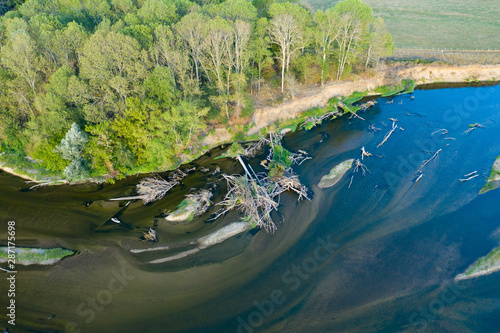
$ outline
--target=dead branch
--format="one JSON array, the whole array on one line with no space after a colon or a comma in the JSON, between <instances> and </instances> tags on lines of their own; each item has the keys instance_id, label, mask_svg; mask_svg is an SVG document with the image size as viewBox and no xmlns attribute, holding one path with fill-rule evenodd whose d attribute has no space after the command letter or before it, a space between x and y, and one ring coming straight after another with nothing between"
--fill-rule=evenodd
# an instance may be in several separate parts
<instances>
[{"instance_id":1,"label":"dead branch","mask_svg":"<svg viewBox=\"0 0 500 333\"><path fill-rule=\"evenodd\" d=\"M473 171L475 172L472 172L468 174L464 175L464 177L469 177L477 173L477 171Z\"/></svg>"},{"instance_id":2,"label":"dead branch","mask_svg":"<svg viewBox=\"0 0 500 333\"><path fill-rule=\"evenodd\" d=\"M304 162L308 160L312 159L312 157L308 156L308 153L302 150L299 150L297 153L293 153L291 157L290 158L293 164L301 165Z\"/></svg>"},{"instance_id":3,"label":"dead branch","mask_svg":"<svg viewBox=\"0 0 500 333\"><path fill-rule=\"evenodd\" d=\"M366 151L364 145L361 149L362 161L365 156L367 157L372 156L372 154Z\"/></svg>"},{"instance_id":4,"label":"dead branch","mask_svg":"<svg viewBox=\"0 0 500 333\"><path fill-rule=\"evenodd\" d=\"M342 102L339 102L339 106L345 111L347 111L352 114L352 116L356 117L364 121L365 121L365 119L358 115L347 106Z\"/></svg>"},{"instance_id":5,"label":"dead branch","mask_svg":"<svg viewBox=\"0 0 500 333\"><path fill-rule=\"evenodd\" d=\"M307 193L307 188L303 185L301 183L297 175L284 175L279 179L275 182L275 186L270 194L273 198L281 195L281 193L291 190L299 195L298 201L304 198L310 200Z\"/></svg>"},{"instance_id":6,"label":"dead branch","mask_svg":"<svg viewBox=\"0 0 500 333\"><path fill-rule=\"evenodd\" d=\"M374 132L380 131L382 129L375 127L372 123L369 127L369 130L372 130Z\"/></svg>"},{"instance_id":7,"label":"dead branch","mask_svg":"<svg viewBox=\"0 0 500 333\"><path fill-rule=\"evenodd\" d=\"M227 182L228 192L223 201L217 204L225 207L224 212L234 209L241 211L246 217L263 229L272 234L277 228L271 217L271 212L278 209L278 203L272 199L266 188L258 184L255 180L242 176L237 176L223 175Z\"/></svg>"},{"instance_id":8,"label":"dead branch","mask_svg":"<svg viewBox=\"0 0 500 333\"><path fill-rule=\"evenodd\" d=\"M442 149L439 149L439 150L435 152L433 156L428 160L424 161L422 167L420 168L422 168L435 158L437 157L440 151L442 151Z\"/></svg>"},{"instance_id":9,"label":"dead branch","mask_svg":"<svg viewBox=\"0 0 500 333\"><path fill-rule=\"evenodd\" d=\"M186 195L186 199L189 203L190 202L194 204L192 205L196 207L193 217L197 217L202 215L207 211L211 204L210 200L212 196L213 195L211 191L207 190L202 190L195 194Z\"/></svg>"},{"instance_id":10,"label":"dead branch","mask_svg":"<svg viewBox=\"0 0 500 333\"><path fill-rule=\"evenodd\" d=\"M418 183L423 176L425 174L420 174L415 181L415 184L419 184Z\"/></svg>"},{"instance_id":11,"label":"dead branch","mask_svg":"<svg viewBox=\"0 0 500 333\"><path fill-rule=\"evenodd\" d=\"M262 148L270 143L270 140L266 138L261 138L260 140L252 143L247 146L244 150L242 156L249 157L255 157L259 151L261 151Z\"/></svg>"},{"instance_id":12,"label":"dead branch","mask_svg":"<svg viewBox=\"0 0 500 333\"><path fill-rule=\"evenodd\" d=\"M351 176L351 180L349 185L348 188L350 188L352 184L354 176L357 172L361 171L363 177L364 176L365 176L367 170L370 174L371 173L368 168L357 159L355 162L355 166L353 170L353 175Z\"/></svg>"},{"instance_id":13,"label":"dead branch","mask_svg":"<svg viewBox=\"0 0 500 333\"><path fill-rule=\"evenodd\" d=\"M461 135L468 134L469 134L473 131L478 128L484 128L481 124L475 123L477 124L469 125L469 129L463 132Z\"/></svg>"},{"instance_id":14,"label":"dead branch","mask_svg":"<svg viewBox=\"0 0 500 333\"><path fill-rule=\"evenodd\" d=\"M180 183L181 180L187 176L187 173L180 170L175 170L169 177L168 181L158 176L148 177L141 180L139 184L137 184L137 191L142 199L144 204L146 204L162 199L168 191Z\"/></svg>"},{"instance_id":15,"label":"dead branch","mask_svg":"<svg viewBox=\"0 0 500 333\"><path fill-rule=\"evenodd\" d=\"M470 180L479 176L480 175L476 174L474 175L469 177L465 179L460 179L461 182L466 182Z\"/></svg>"},{"instance_id":16,"label":"dead branch","mask_svg":"<svg viewBox=\"0 0 500 333\"><path fill-rule=\"evenodd\" d=\"M392 134L396 128L398 128L399 127L395 124L397 123L393 121L391 132L390 130L385 136L383 140L377 147L378 148L384 144L389 138Z\"/></svg>"},{"instance_id":17,"label":"dead branch","mask_svg":"<svg viewBox=\"0 0 500 333\"><path fill-rule=\"evenodd\" d=\"M447 130L443 128L444 129L441 129L437 130L432 133L431 132L431 136L435 136L433 135L438 134L444 135L448 134L448 130Z\"/></svg>"},{"instance_id":18,"label":"dead branch","mask_svg":"<svg viewBox=\"0 0 500 333\"><path fill-rule=\"evenodd\" d=\"M142 232L144 233L143 238L146 241L150 241L154 243L154 242L158 241L157 237L156 230L150 227L147 233L146 232Z\"/></svg>"},{"instance_id":19,"label":"dead branch","mask_svg":"<svg viewBox=\"0 0 500 333\"><path fill-rule=\"evenodd\" d=\"M361 110L365 111L370 108L374 106L376 103L376 101L369 101L365 103L361 105L360 104Z\"/></svg>"}]
</instances>

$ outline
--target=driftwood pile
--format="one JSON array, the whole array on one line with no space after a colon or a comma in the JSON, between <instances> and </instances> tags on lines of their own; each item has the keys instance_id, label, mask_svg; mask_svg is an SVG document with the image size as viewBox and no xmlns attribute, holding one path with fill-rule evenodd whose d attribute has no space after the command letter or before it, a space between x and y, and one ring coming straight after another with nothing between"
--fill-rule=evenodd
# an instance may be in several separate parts
<instances>
[{"instance_id":1,"label":"driftwood pile","mask_svg":"<svg viewBox=\"0 0 500 333\"><path fill-rule=\"evenodd\" d=\"M185 178L190 170L184 172L180 170L176 170L168 177L168 181L158 176L148 177L141 180L137 187L137 191L144 204L146 204L162 199L166 194L171 189L177 185L180 184L181 180Z\"/></svg>"},{"instance_id":2,"label":"driftwood pile","mask_svg":"<svg viewBox=\"0 0 500 333\"><path fill-rule=\"evenodd\" d=\"M272 234L276 231L277 227L271 215L272 211L277 211L279 204L279 199L281 194L287 191L293 191L299 195L298 201L304 198L309 199L306 187L302 185L297 175L293 174L292 168L286 165L300 164L310 158L305 151L288 155L288 163L282 165L283 171L280 176L271 178L267 173L255 173L250 165L246 165L241 156L236 157L245 171L245 175L223 175L227 183L228 191L223 200L216 205L223 206L212 219L215 219L234 209L240 211L250 223L254 223L258 227ZM282 151L280 140L281 138L271 134L269 142L271 145L270 153L267 159L270 166L272 163L281 163L275 158L274 153L279 145L279 151Z\"/></svg>"}]
</instances>

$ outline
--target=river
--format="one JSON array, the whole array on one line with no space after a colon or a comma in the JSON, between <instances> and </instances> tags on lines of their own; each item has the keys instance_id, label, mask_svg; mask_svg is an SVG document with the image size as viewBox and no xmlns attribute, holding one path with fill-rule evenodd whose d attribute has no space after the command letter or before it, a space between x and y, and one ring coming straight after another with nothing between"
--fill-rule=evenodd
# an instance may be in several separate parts
<instances>
[{"instance_id":1,"label":"river","mask_svg":"<svg viewBox=\"0 0 500 333\"><path fill-rule=\"evenodd\" d=\"M216 208L187 224L174 224L163 220L164 212L175 208L193 188L211 188L215 193L214 202L220 201L226 187L219 174L211 175L217 166L229 174L244 172L237 161L226 159L213 160L222 150L217 148L184 168L197 167L161 201L145 206L140 202L111 202L109 198L133 195L140 178L133 175L112 185L62 185L30 190L22 179L0 172L0 244L6 245L8 221L16 221L16 246L69 248L78 252L52 266L18 266L16 289L16 327L9 326L9 332L421 332L500 332L500 273L455 283L453 278L500 243L500 189L477 195L486 180L482 176L463 183L458 180L474 170L487 177L493 162L500 153L500 85L477 85L452 87L436 86L416 90L413 94L379 99L374 107L360 114L366 121L345 116L309 130L286 135L282 145L291 151L306 150L312 158L294 169L312 193L312 200L297 202L295 194L287 193L281 196L278 231L274 235L252 230L181 259L155 264L147 263L194 248L193 241L240 218L236 212L214 221L206 221ZM370 171L364 176L351 170L333 187L321 190L317 185L322 176L338 163L351 158L359 159L362 145L373 155L362 161ZM157 225L160 250L134 253L129 250L150 247L138 238L152 225ZM377 148L392 125L390 118L397 119L397 128L385 144ZM7 305L7 281L1 278L0 304ZM461 134L475 123L484 125L468 134ZM8 321L4 309L0 314L0 328ZM258 157L249 162L258 170L260 161ZM118 217L124 224L110 223L110 217ZM438 156L422 167L440 149ZM210 169L208 173L198 171L203 167ZM368 129L370 124L381 130Z\"/></svg>"}]
</instances>

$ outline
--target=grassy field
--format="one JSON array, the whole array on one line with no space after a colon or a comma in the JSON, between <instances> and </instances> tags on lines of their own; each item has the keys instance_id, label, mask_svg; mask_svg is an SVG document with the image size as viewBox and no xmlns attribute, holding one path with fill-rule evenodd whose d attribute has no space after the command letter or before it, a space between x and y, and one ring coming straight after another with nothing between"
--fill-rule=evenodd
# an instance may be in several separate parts
<instances>
[{"instance_id":1,"label":"grassy field","mask_svg":"<svg viewBox=\"0 0 500 333\"><path fill-rule=\"evenodd\" d=\"M497 0L375 0L362 0L372 7L376 16L380 16L385 20L397 48L428 48L451 49L500 49L500 6ZM333 6L339 1L335 0L307 0L314 9L325 9Z\"/></svg>"}]
</instances>

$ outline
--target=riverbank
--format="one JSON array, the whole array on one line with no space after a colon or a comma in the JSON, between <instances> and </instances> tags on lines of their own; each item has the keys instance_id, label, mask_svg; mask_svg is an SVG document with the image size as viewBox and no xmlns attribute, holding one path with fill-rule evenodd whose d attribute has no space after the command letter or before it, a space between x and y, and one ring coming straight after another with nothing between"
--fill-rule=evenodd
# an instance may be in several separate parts
<instances>
[{"instance_id":1,"label":"riverbank","mask_svg":"<svg viewBox=\"0 0 500 333\"><path fill-rule=\"evenodd\" d=\"M278 122L289 121L300 116L304 112L312 109L325 107L331 98L349 96L356 92L365 92L365 96L381 96L375 90L380 87L400 85L403 79L414 80L417 86L439 83L449 84L458 83L495 82L500 80L500 65L478 66L454 66L437 63L422 64L406 63L393 63L383 66L374 76L351 80L331 83L321 87L316 87L298 94L297 98L272 107L257 108L254 113L249 124L244 131L240 133L248 139L256 139L265 129L267 133L276 129L273 125ZM242 126L227 126L215 128L197 144L196 154L186 154L181 157L182 163L189 163L215 147L237 141L234 135L246 127ZM0 165L0 169L6 172L31 181L43 181L34 176L29 176L5 165Z\"/></svg>"},{"instance_id":2,"label":"riverbank","mask_svg":"<svg viewBox=\"0 0 500 333\"><path fill-rule=\"evenodd\" d=\"M375 75L369 78L365 78L353 81L345 81L329 84L322 88L319 88L308 96L280 104L279 106L267 108L258 109L254 112L253 119L254 127L249 131L249 135L257 133L262 129L278 121L293 118L302 112L317 107L323 107L327 105L329 100L334 97L349 96L355 92L368 91L368 96L375 96L381 94L373 92L378 88L384 86L396 85L400 84L403 79L415 80L417 86L436 83L459 83L496 81L500 80L500 65L488 66L451 66L435 63L421 65L405 65L399 64L386 66Z\"/></svg>"},{"instance_id":3,"label":"riverbank","mask_svg":"<svg viewBox=\"0 0 500 333\"><path fill-rule=\"evenodd\" d=\"M0 170L28 181L35 181L37 180L33 178L19 172L18 172L12 168L0 163Z\"/></svg>"}]
</instances>

